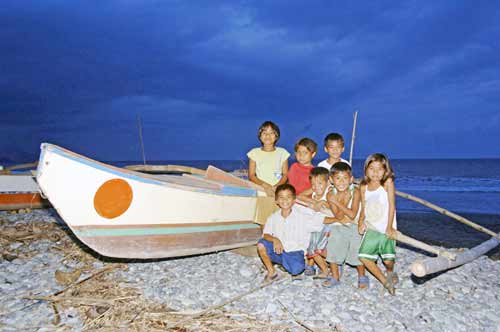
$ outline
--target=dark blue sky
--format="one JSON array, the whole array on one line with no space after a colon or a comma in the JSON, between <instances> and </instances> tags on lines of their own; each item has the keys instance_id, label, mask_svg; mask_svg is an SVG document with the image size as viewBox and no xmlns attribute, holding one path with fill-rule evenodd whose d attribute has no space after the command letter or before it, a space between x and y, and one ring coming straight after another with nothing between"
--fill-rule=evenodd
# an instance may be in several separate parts
<instances>
[{"instance_id":1,"label":"dark blue sky","mask_svg":"<svg viewBox=\"0 0 500 332\"><path fill-rule=\"evenodd\" d=\"M51 142L100 160L139 160L141 156L136 119L139 114L142 119L146 157L151 160L184 159L246 159L247 149L258 145L256 134L259 124L268 118L278 123L282 131L281 145L290 150L298 138L308 136L321 143L325 134L335 130L350 140L353 112L359 110L355 158L363 158L371 152L383 151L393 158L456 158L500 157L500 3L495 1L382 1L348 4L329 1L79 1L55 0L33 1L3 0L0 9L0 160L8 158L21 162L37 159L40 142Z\"/></svg>"}]
</instances>

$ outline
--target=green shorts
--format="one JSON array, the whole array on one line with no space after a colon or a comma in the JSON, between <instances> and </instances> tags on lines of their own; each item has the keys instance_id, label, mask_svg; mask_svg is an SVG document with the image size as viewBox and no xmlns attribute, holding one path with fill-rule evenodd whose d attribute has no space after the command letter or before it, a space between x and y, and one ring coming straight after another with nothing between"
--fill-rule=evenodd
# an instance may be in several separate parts
<instances>
[{"instance_id":1,"label":"green shorts","mask_svg":"<svg viewBox=\"0 0 500 332\"><path fill-rule=\"evenodd\" d=\"M376 261L379 255L383 260L395 260L396 255L395 245L396 247L396 241L388 238L385 234L375 231L371 230L367 230L363 238L359 251L358 257L371 260Z\"/></svg>"}]
</instances>

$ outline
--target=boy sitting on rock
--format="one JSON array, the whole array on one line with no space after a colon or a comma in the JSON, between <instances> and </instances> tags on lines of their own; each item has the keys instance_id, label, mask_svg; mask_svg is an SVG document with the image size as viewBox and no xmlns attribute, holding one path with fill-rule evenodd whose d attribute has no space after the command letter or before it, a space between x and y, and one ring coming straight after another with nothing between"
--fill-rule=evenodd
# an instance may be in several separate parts
<instances>
[{"instance_id":1,"label":"boy sitting on rock","mask_svg":"<svg viewBox=\"0 0 500 332\"><path fill-rule=\"evenodd\" d=\"M264 280L265 283L272 282L278 278L278 273L274 268L273 263L282 265L287 272L294 276L301 274L305 268L304 254L309 242L311 232L321 231L324 222L332 218L326 217L322 214L298 205L294 205L296 197L296 193L294 187L289 184L282 184L277 187L275 193L276 202L280 208L268 218L263 231L263 237L259 240L257 245L258 253L263 263L267 270L267 274Z\"/></svg>"}]
</instances>

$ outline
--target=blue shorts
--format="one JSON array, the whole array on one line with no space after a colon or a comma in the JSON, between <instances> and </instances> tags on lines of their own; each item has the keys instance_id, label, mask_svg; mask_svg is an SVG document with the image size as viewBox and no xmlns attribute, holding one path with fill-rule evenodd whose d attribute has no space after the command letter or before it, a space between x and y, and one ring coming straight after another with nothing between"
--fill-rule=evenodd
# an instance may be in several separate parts
<instances>
[{"instance_id":1,"label":"blue shorts","mask_svg":"<svg viewBox=\"0 0 500 332\"><path fill-rule=\"evenodd\" d=\"M272 242L266 240L261 238L257 243L263 244L266 249L268 256L272 262L282 265L285 269L288 272L292 275L297 275L303 272L305 268L304 250L285 252L284 250L282 254L276 254L274 251L274 247Z\"/></svg>"}]
</instances>

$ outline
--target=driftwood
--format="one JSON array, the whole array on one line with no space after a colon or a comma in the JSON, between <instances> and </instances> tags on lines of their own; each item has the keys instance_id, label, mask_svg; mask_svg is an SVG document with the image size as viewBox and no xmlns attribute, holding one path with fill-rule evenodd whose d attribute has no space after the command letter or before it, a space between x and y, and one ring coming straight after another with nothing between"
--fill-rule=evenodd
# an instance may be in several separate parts
<instances>
[{"instance_id":1,"label":"driftwood","mask_svg":"<svg viewBox=\"0 0 500 332\"><path fill-rule=\"evenodd\" d=\"M427 201L417 197L400 191L396 191L396 195L414 201L430 208L442 214L450 217L475 229L498 239L500 239L500 235L463 217L443 208L436 205Z\"/></svg>"},{"instance_id":2,"label":"driftwood","mask_svg":"<svg viewBox=\"0 0 500 332\"><path fill-rule=\"evenodd\" d=\"M456 260L451 261L443 257L431 258L423 260L418 260L411 264L410 270L416 277L422 277L426 275L442 271L468 263L489 251L500 244L500 240L496 238L491 238L490 240L486 241L479 245L456 255Z\"/></svg>"}]
</instances>

